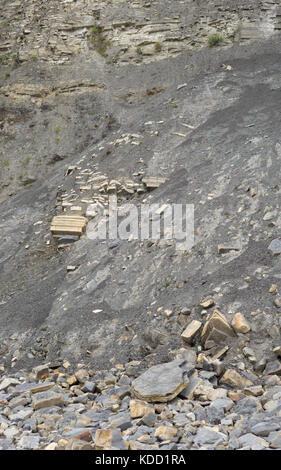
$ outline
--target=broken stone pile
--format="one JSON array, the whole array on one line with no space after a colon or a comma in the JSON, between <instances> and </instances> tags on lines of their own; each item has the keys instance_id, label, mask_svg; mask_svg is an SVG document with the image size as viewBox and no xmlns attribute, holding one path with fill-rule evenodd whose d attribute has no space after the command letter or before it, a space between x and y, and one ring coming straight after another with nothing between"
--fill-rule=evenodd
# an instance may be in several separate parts
<instances>
[{"instance_id":1,"label":"broken stone pile","mask_svg":"<svg viewBox=\"0 0 281 470\"><path fill-rule=\"evenodd\" d=\"M56 204L57 215L51 220L51 232L54 239L58 242L59 248L71 243L77 241L85 231L88 221L96 218L96 227L105 220L109 213L109 197L114 195L118 204L126 203L134 197L140 196L149 191L153 191L166 181L166 178L153 176L144 176L144 171L139 171L133 174L133 178L138 178L138 182L128 177L121 176L114 179L110 178L98 170L96 165L90 166L83 168L83 158L75 165L69 166L65 175L67 189L59 191ZM111 145L128 144L133 144L137 145L138 141L131 140L141 137L137 134L126 134L111 143ZM69 181L66 180L70 177Z\"/></svg>"},{"instance_id":2,"label":"broken stone pile","mask_svg":"<svg viewBox=\"0 0 281 470\"><path fill-rule=\"evenodd\" d=\"M4 366L0 366L0 449L7 450L25 449L68 450L213 450L248 450L281 449L281 364L278 358L281 354L281 347L275 347L272 352L276 359L264 361L257 359L253 350L247 346L243 347L245 362L226 359L228 351L241 336L247 337L251 327L241 312L235 313L230 324L225 316L216 307L212 313L207 313L204 323L191 318L184 327L181 336L183 342L180 348L169 352L170 362L145 366L139 361L132 361L126 364L116 364L108 370L95 370L85 363L72 365L66 360L60 360L34 367L32 371L23 370L8 374ZM214 304L213 299L202 300L201 305L206 313Z\"/></svg>"},{"instance_id":3,"label":"broken stone pile","mask_svg":"<svg viewBox=\"0 0 281 470\"><path fill-rule=\"evenodd\" d=\"M9 375L1 366L0 391L0 449L7 450L25 449L68 450L205 450L250 450L281 449L281 372L269 367L261 374L228 368L218 359L203 360L194 348L182 348L177 351L175 359L170 362L153 366L143 371L139 361L133 361L127 364L117 364L109 370L91 370L82 363L73 368L67 360L37 366L31 372L21 371ZM219 317L218 313L213 315L215 327L211 329L212 324L207 322L202 332L204 341L211 341L223 325L223 321L218 325L217 321Z\"/></svg>"}]
</instances>

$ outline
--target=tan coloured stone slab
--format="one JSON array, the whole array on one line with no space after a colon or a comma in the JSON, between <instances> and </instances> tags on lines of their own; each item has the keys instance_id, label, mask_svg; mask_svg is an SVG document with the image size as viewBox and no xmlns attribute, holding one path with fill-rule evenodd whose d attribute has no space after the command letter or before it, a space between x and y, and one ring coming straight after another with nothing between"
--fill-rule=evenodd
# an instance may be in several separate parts
<instances>
[{"instance_id":1,"label":"tan coloured stone slab","mask_svg":"<svg viewBox=\"0 0 281 470\"><path fill-rule=\"evenodd\" d=\"M156 177L146 177L142 179L142 182L147 186L145 187L152 188L157 188L162 184L166 182L167 180L166 178Z\"/></svg>"},{"instance_id":2,"label":"tan coloured stone slab","mask_svg":"<svg viewBox=\"0 0 281 470\"><path fill-rule=\"evenodd\" d=\"M32 397L32 402L34 410L36 410L53 406L62 406L64 403L64 396L60 394L53 392L47 391L49 392L45 392L37 393Z\"/></svg>"},{"instance_id":3,"label":"tan coloured stone slab","mask_svg":"<svg viewBox=\"0 0 281 470\"><path fill-rule=\"evenodd\" d=\"M191 322L184 331L181 336L181 337L185 342L190 343L192 342L192 340L201 327L203 323L196 320L192 320Z\"/></svg>"},{"instance_id":4,"label":"tan coloured stone slab","mask_svg":"<svg viewBox=\"0 0 281 470\"><path fill-rule=\"evenodd\" d=\"M135 400L130 400L130 412L131 418L139 418L144 416L149 413L154 412L154 408L150 405L149 407L146 402Z\"/></svg>"},{"instance_id":5,"label":"tan coloured stone slab","mask_svg":"<svg viewBox=\"0 0 281 470\"><path fill-rule=\"evenodd\" d=\"M251 381L244 377L234 370L232 369L227 369L221 378L219 382L230 386L234 388L241 389L243 389L252 386L253 384Z\"/></svg>"},{"instance_id":6,"label":"tan coloured stone slab","mask_svg":"<svg viewBox=\"0 0 281 470\"><path fill-rule=\"evenodd\" d=\"M53 236L66 235L82 235L85 229L88 219L82 216L78 215L63 215L59 216L55 216L52 220L51 225L51 232Z\"/></svg>"},{"instance_id":7,"label":"tan coloured stone slab","mask_svg":"<svg viewBox=\"0 0 281 470\"><path fill-rule=\"evenodd\" d=\"M201 335L201 340L203 345L205 345L207 341L214 341L216 344L224 340L228 337L234 337L235 333L229 324L226 318L222 313L217 310L216 309L211 317L206 323L203 328Z\"/></svg>"}]
</instances>

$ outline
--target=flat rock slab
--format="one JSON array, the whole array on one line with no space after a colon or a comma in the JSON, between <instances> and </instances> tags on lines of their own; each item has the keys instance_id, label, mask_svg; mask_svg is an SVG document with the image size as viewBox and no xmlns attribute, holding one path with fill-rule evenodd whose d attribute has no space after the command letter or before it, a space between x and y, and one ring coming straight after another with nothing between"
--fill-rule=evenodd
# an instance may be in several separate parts
<instances>
[{"instance_id":1,"label":"flat rock slab","mask_svg":"<svg viewBox=\"0 0 281 470\"><path fill-rule=\"evenodd\" d=\"M34 450L39 448L40 444L40 436L22 436L18 443L18 447L19 449L28 450Z\"/></svg>"},{"instance_id":2,"label":"flat rock slab","mask_svg":"<svg viewBox=\"0 0 281 470\"><path fill-rule=\"evenodd\" d=\"M220 444L227 440L227 436L224 434L220 432L215 431L211 428L207 427L204 427L200 428L193 442L199 446L210 445L215 446Z\"/></svg>"},{"instance_id":3,"label":"flat rock slab","mask_svg":"<svg viewBox=\"0 0 281 470\"><path fill-rule=\"evenodd\" d=\"M239 388L244 389L244 388L252 386L253 384L251 381L244 377L234 370L232 369L227 369L221 379L220 378L220 383L228 385L234 388Z\"/></svg>"},{"instance_id":4,"label":"flat rock slab","mask_svg":"<svg viewBox=\"0 0 281 470\"><path fill-rule=\"evenodd\" d=\"M10 386L14 386L20 383L17 379L10 378L6 378L1 382L0 387L0 392L3 391L7 390Z\"/></svg>"},{"instance_id":5,"label":"flat rock slab","mask_svg":"<svg viewBox=\"0 0 281 470\"><path fill-rule=\"evenodd\" d=\"M37 410L43 408L54 406L62 406L64 403L64 399L63 395L54 392L48 391L44 392L43 392L35 394L32 399L32 402L34 410Z\"/></svg>"},{"instance_id":6,"label":"flat rock slab","mask_svg":"<svg viewBox=\"0 0 281 470\"><path fill-rule=\"evenodd\" d=\"M270 244L268 247L269 252L274 256L275 255L279 255L281 252L281 241L278 239L274 239Z\"/></svg>"},{"instance_id":7,"label":"flat rock slab","mask_svg":"<svg viewBox=\"0 0 281 470\"><path fill-rule=\"evenodd\" d=\"M242 445L244 447L249 447L252 449L253 446L257 446L257 445L265 447L269 447L269 443L260 437L255 436L254 434L249 433L244 435L243 435L240 437L239 438L240 445Z\"/></svg>"},{"instance_id":8,"label":"flat rock slab","mask_svg":"<svg viewBox=\"0 0 281 470\"><path fill-rule=\"evenodd\" d=\"M150 402L168 402L177 396L188 384L189 380L185 369L186 361L176 360L171 362L158 365L152 367L145 372L139 377L132 382L132 391L137 398Z\"/></svg>"},{"instance_id":9,"label":"flat rock slab","mask_svg":"<svg viewBox=\"0 0 281 470\"><path fill-rule=\"evenodd\" d=\"M53 387L56 384L53 382L46 382L42 383L24 383L19 385L15 387L13 391L13 395L16 396L22 393L31 392L29 393L35 394L37 393L46 391Z\"/></svg>"}]
</instances>

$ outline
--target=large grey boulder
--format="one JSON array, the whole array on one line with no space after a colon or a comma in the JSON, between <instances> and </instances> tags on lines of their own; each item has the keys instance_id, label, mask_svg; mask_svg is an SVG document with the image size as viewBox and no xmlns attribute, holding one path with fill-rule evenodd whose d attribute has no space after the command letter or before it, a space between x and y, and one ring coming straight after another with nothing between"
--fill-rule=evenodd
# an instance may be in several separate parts
<instances>
[{"instance_id":1,"label":"large grey boulder","mask_svg":"<svg viewBox=\"0 0 281 470\"><path fill-rule=\"evenodd\" d=\"M188 385L189 381L188 376L194 371L193 367L189 367L187 361L178 359L171 362L153 366L132 382L132 391L137 398L150 402L168 402L174 398Z\"/></svg>"}]
</instances>

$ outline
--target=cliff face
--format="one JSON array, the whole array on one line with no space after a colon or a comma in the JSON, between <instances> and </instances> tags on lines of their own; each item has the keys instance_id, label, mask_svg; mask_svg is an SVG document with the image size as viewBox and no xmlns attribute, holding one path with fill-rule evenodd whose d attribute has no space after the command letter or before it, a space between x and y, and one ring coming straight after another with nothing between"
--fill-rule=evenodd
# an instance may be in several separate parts
<instances>
[{"instance_id":1,"label":"cliff face","mask_svg":"<svg viewBox=\"0 0 281 470\"><path fill-rule=\"evenodd\" d=\"M0 120L2 132L1 172L0 176L1 200L34 181L42 174L53 170L53 165L82 151L95 139L99 139L106 125L105 113L110 112L112 102L116 101L116 90L108 90L108 80L105 73L115 74L120 65L136 64L142 67L146 64L170 59L186 51L191 55L197 51L206 49L211 34L221 34L220 48L226 50L236 45L274 37L281 26L281 12L278 1L242 1L234 2L178 1L139 2L117 1L30 1L1 1L0 52L1 69ZM188 67L194 67L192 60Z\"/></svg>"},{"instance_id":2,"label":"cliff face","mask_svg":"<svg viewBox=\"0 0 281 470\"><path fill-rule=\"evenodd\" d=\"M1 48L3 54L14 55L19 62L29 61L36 58L44 61L51 65L58 64L71 64L75 56L81 54L84 59L92 62L95 56L93 49L97 48L114 63L149 62L172 56L186 50L197 50L206 46L209 35L213 33L221 33L224 37L224 46L230 46L237 41L243 42L271 36L280 29L280 6L278 1L253 1L239 0L235 2L229 1L178 0L171 2L163 0L155 1L107 1L77 0L59 2L55 0L45 1L28 0L23 3L19 1L1 1L1 34L3 41Z\"/></svg>"},{"instance_id":3,"label":"cliff face","mask_svg":"<svg viewBox=\"0 0 281 470\"><path fill-rule=\"evenodd\" d=\"M230 319L241 310L251 324L250 336L232 339L227 361L232 362L249 337L258 359L270 353L279 340L278 285L273 298L270 286L279 282L278 256L273 256L268 247L280 229L279 205L280 127L280 2L267 1L217 1L100 2L86 1L28 1L1 1L0 123L1 127L1 239L0 252L2 288L0 303L1 312L0 351L3 360L17 365L61 357L89 359L99 365L107 365L111 359L127 361L135 358L149 361L166 360L170 351L180 345L182 328L191 320L204 321L209 313L199 305L208 298ZM75 211L85 217L89 204L99 202L106 213L112 179L120 201L138 204L147 202L195 204L195 245L189 253L180 253L171 240L94 241L86 234L70 246L60 251L50 232L52 217ZM144 177L162 178L166 181L152 192L142 183Z\"/></svg>"}]
</instances>

